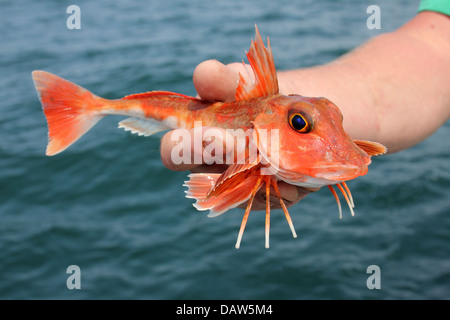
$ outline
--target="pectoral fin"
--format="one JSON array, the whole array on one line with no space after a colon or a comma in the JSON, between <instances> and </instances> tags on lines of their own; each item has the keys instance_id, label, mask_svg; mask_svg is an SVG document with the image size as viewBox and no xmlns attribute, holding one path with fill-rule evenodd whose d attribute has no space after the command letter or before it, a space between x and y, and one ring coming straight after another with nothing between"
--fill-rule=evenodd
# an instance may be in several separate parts
<instances>
[{"instance_id":1,"label":"pectoral fin","mask_svg":"<svg viewBox=\"0 0 450 320\"><path fill-rule=\"evenodd\" d=\"M364 151L370 156L374 156L384 154L387 152L387 148L381 144L376 142L361 140L353 140L353 141L358 147Z\"/></svg>"},{"instance_id":2,"label":"pectoral fin","mask_svg":"<svg viewBox=\"0 0 450 320\"><path fill-rule=\"evenodd\" d=\"M214 185L209 192L207 196L217 196L225 190L232 188L236 185L240 184L244 180L249 176L255 173L259 169L260 157L256 155L246 159L246 163L242 164L238 164L230 165L227 170L222 173L219 177Z\"/></svg>"},{"instance_id":3,"label":"pectoral fin","mask_svg":"<svg viewBox=\"0 0 450 320\"><path fill-rule=\"evenodd\" d=\"M253 188L259 178L258 176L251 176L241 182L233 187L222 191L221 193L216 196L208 196L209 191L212 187L213 183L219 178L220 174L210 174L201 173L197 174L191 174L187 177L191 178L183 185L189 187L185 194L189 198L193 198L197 200L194 207L201 211L206 210L211 210L207 217L215 217L231 209L236 207L250 198L252 188Z\"/></svg>"}]
</instances>

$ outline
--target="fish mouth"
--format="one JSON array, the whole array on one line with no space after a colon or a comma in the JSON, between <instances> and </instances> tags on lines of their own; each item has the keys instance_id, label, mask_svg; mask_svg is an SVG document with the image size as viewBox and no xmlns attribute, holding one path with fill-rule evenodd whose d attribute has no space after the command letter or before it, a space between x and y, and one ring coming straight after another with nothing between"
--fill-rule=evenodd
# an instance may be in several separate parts
<instances>
[{"instance_id":1,"label":"fish mouth","mask_svg":"<svg viewBox=\"0 0 450 320\"><path fill-rule=\"evenodd\" d=\"M313 173L315 171L314 177L334 181L345 181L354 179L360 176L365 175L368 171L368 165L341 165L339 166L323 166L312 169Z\"/></svg>"},{"instance_id":2,"label":"fish mouth","mask_svg":"<svg viewBox=\"0 0 450 320\"><path fill-rule=\"evenodd\" d=\"M298 168L295 170L279 167L275 172L278 178L288 183L302 187L322 187L328 185L334 185L346 181L354 179L360 176L365 175L368 171L368 165L356 166L357 165L336 166L329 166L324 166L308 168Z\"/></svg>"}]
</instances>

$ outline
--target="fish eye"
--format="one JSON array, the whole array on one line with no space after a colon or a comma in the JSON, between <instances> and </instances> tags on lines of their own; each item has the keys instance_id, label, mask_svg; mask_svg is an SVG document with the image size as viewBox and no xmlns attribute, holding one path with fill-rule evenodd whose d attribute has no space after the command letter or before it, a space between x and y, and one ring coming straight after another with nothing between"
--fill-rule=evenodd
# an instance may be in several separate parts
<instances>
[{"instance_id":1,"label":"fish eye","mask_svg":"<svg viewBox=\"0 0 450 320\"><path fill-rule=\"evenodd\" d=\"M289 123L292 128L298 132L302 133L306 133L310 132L312 127L310 123L304 115L298 112L296 112L289 115Z\"/></svg>"}]
</instances>

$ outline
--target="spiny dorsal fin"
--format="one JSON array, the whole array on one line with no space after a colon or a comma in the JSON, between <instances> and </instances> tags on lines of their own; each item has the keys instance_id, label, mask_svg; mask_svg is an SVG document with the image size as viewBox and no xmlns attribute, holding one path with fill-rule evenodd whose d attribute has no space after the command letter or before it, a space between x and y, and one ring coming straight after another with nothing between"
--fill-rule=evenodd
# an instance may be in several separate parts
<instances>
[{"instance_id":1,"label":"spiny dorsal fin","mask_svg":"<svg viewBox=\"0 0 450 320\"><path fill-rule=\"evenodd\" d=\"M353 141L358 147L364 151L370 156L374 156L384 154L387 152L387 148L381 144L380 143L362 140L353 140Z\"/></svg>"},{"instance_id":2,"label":"spiny dorsal fin","mask_svg":"<svg viewBox=\"0 0 450 320\"><path fill-rule=\"evenodd\" d=\"M140 93L128 95L120 99L122 100L135 99L144 99L153 97L174 97L185 98L189 99L196 100L196 98L189 96L177 93L166 91L150 91L148 92Z\"/></svg>"},{"instance_id":3,"label":"spiny dorsal fin","mask_svg":"<svg viewBox=\"0 0 450 320\"><path fill-rule=\"evenodd\" d=\"M250 83L245 80L241 74L238 76L240 77L238 87L237 86L235 97L236 101L240 101L258 97L266 97L278 94L279 90L275 66L271 49L269 38L267 38L267 48L265 47L257 27L255 24L255 41L252 40L249 52L246 54L255 77L255 81Z\"/></svg>"}]
</instances>

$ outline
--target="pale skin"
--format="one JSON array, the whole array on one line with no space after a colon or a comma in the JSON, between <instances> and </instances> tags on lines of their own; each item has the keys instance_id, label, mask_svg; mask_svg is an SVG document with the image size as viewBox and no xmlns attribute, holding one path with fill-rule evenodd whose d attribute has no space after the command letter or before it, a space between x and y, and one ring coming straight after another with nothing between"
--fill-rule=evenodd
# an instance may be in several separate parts
<instances>
[{"instance_id":1,"label":"pale skin","mask_svg":"<svg viewBox=\"0 0 450 320\"><path fill-rule=\"evenodd\" d=\"M377 36L345 55L327 64L310 68L277 72L281 94L297 94L314 97L326 97L337 105L343 114L345 131L354 139L375 141L384 144L390 153L397 152L415 145L428 137L450 118L450 17L436 12L426 11L418 14L403 26L393 32ZM198 65L194 72L193 81L199 96L204 99L222 101L233 101L239 72L245 75L244 66L239 63L224 65L215 60L208 60ZM161 160L167 168L179 171L190 170L194 172L222 172L226 167L215 165L174 165L170 157L172 148L176 142L171 141L169 132L163 138L161 144ZM287 205L295 204L307 195L318 189L306 189L280 182L279 187L282 197ZM253 209L257 210L266 209L262 190L254 200ZM273 191L271 198L272 208L279 208L279 203Z\"/></svg>"}]
</instances>

